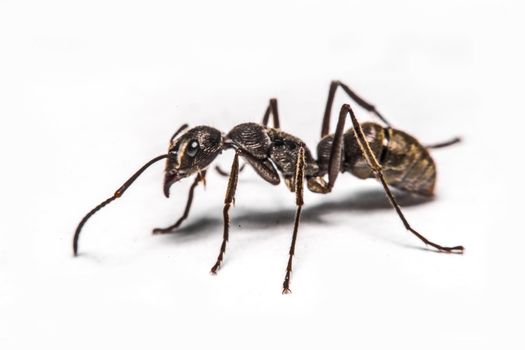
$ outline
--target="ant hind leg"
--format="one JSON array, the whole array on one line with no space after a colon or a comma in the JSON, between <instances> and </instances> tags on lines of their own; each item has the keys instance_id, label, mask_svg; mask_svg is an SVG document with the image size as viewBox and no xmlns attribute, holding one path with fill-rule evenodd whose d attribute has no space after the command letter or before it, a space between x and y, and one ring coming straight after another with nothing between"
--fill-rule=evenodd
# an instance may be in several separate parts
<instances>
[{"instance_id":1,"label":"ant hind leg","mask_svg":"<svg viewBox=\"0 0 525 350\"><path fill-rule=\"evenodd\" d=\"M362 108L372 113L384 123L389 127L391 127L391 125L375 107L375 106L370 103L366 101L354 92L350 87L338 80L335 80L331 82L324 114L321 133L321 138L329 134L330 124L331 112L336 91L338 87L341 87L350 98L354 101Z\"/></svg>"},{"instance_id":2,"label":"ant hind leg","mask_svg":"<svg viewBox=\"0 0 525 350\"><path fill-rule=\"evenodd\" d=\"M412 228L406 219L393 195L390 190L388 185L383 175L381 165L380 165L370 147L362 129L353 112L349 105L344 104L341 109L341 114L349 112L353 125L353 129L362 153L372 171L381 183L388 198L398 215L406 229L417 237L426 244L431 246L442 252L455 253L463 254L464 246L458 246L450 247L442 246L431 241Z\"/></svg>"},{"instance_id":3,"label":"ant hind leg","mask_svg":"<svg viewBox=\"0 0 525 350\"><path fill-rule=\"evenodd\" d=\"M455 144L461 142L461 138L460 137L456 137L452 139L444 142L433 144L423 146L428 149L435 149L447 147Z\"/></svg>"}]
</instances>

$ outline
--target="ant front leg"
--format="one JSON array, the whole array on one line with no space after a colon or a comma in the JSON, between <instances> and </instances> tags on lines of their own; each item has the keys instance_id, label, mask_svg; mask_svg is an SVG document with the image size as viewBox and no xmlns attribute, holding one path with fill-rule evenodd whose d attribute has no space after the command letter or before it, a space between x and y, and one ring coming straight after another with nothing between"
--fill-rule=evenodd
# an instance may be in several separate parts
<instances>
[{"instance_id":1,"label":"ant front leg","mask_svg":"<svg viewBox=\"0 0 525 350\"><path fill-rule=\"evenodd\" d=\"M188 216L192 203L194 195L194 191L198 184L202 181L205 186L206 169L200 173L197 174L190 188L186 205L185 209L182 216L172 225L165 228L155 228L152 233L155 234L162 234L173 233L175 229L177 229Z\"/></svg>"},{"instance_id":2,"label":"ant front leg","mask_svg":"<svg viewBox=\"0 0 525 350\"><path fill-rule=\"evenodd\" d=\"M237 151L234 157L231 169L226 193L225 198L223 212L223 223L224 227L223 236L223 240L221 245L219 254L216 262L210 272L215 275L217 271L220 267L223 260L224 255L229 237L229 209L235 201L235 193L237 185L238 180L239 166L239 152Z\"/></svg>"},{"instance_id":3,"label":"ant front leg","mask_svg":"<svg viewBox=\"0 0 525 350\"><path fill-rule=\"evenodd\" d=\"M289 257L287 266L286 273L283 284L283 289L282 293L285 294L292 293L289 287L290 283L290 279L292 268L292 262L293 256L295 252L295 247L300 219L302 207L304 203L303 196L303 186L305 163L305 151L303 146L299 150L296 166L295 176L294 183L294 191L296 195L296 206L297 206L294 224L292 240L289 252Z\"/></svg>"},{"instance_id":4,"label":"ant front leg","mask_svg":"<svg viewBox=\"0 0 525 350\"><path fill-rule=\"evenodd\" d=\"M448 247L437 244L429 240L412 228L406 219L393 195L390 190L382 172L382 168L371 149L362 129L353 112L349 105L346 104L342 106L340 116L339 122L343 124L346 113L349 113L353 124L353 129L363 156L365 159L368 165L374 173L377 178L381 183L388 198L398 215L406 229L412 233L426 244L431 246L442 252L455 253L463 253L465 247L461 246Z\"/></svg>"}]
</instances>

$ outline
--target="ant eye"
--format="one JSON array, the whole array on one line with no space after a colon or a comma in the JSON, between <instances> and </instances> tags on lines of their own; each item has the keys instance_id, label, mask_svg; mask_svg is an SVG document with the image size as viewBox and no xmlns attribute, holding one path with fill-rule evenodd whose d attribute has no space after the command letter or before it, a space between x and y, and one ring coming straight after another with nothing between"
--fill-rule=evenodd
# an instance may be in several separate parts
<instances>
[{"instance_id":1,"label":"ant eye","mask_svg":"<svg viewBox=\"0 0 525 350\"><path fill-rule=\"evenodd\" d=\"M198 141L194 140L192 140L187 147L186 152L189 157L194 157L199 149L199 145Z\"/></svg>"}]
</instances>

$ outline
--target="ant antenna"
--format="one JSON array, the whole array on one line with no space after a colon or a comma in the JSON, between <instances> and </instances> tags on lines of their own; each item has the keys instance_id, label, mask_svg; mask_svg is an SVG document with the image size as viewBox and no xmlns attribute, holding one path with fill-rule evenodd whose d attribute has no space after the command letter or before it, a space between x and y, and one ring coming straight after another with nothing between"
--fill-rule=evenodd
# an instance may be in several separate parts
<instances>
[{"instance_id":1,"label":"ant antenna","mask_svg":"<svg viewBox=\"0 0 525 350\"><path fill-rule=\"evenodd\" d=\"M188 124L183 124L173 135L170 140L170 144L184 129L188 128Z\"/></svg>"},{"instance_id":2,"label":"ant antenna","mask_svg":"<svg viewBox=\"0 0 525 350\"><path fill-rule=\"evenodd\" d=\"M92 216L98 211L116 199L122 196L123 194L142 173L151 165L155 163L160 160L170 157L169 153L154 158L148 162L143 166L121 186L114 194L114 195L104 201L98 205L85 215L78 225L76 229L73 241L73 250L74 256L77 256L78 246L78 240L82 229L88 219ZM183 125L177 132L174 136L186 127L188 125Z\"/></svg>"}]
</instances>

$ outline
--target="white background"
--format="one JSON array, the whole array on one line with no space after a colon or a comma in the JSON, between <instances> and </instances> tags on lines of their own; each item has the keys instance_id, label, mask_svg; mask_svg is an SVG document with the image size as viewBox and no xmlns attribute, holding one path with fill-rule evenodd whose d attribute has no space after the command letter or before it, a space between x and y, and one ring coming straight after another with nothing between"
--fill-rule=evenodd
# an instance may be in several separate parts
<instances>
[{"instance_id":1,"label":"white background","mask_svg":"<svg viewBox=\"0 0 525 350\"><path fill-rule=\"evenodd\" d=\"M0 1L0 144L2 170L0 180L0 349L54 348L103 349L111 347L174 349L205 348L385 348L436 349L523 348L524 309L522 198L523 77L523 8L518 1L443 1L295 2L267 1L256 3L225 1L166 2L92 1L81 4L68 1L4 1ZM225 264L216 277L207 274L218 253L222 231L221 215L226 180L211 172L205 192L199 186L190 217L178 235L151 236L151 228L170 224L182 213L190 180L173 185L170 201L162 197L162 164L151 167L121 199L113 203L87 223L80 242L80 257L72 258L71 240L74 229L85 212L104 199L148 159L165 152L170 135L183 123L212 125L226 132L239 122L260 121L269 97L278 97L283 129L302 138L315 150L330 79L342 79L375 104L394 125L417 136L423 142L436 142L461 134L463 144L434 152L439 172L436 200L417 204L400 194L409 222L429 238L445 245L464 244L464 256L441 254L426 250L420 241L406 232L375 181L361 181L346 174L340 176L334 193L324 196L308 193L297 245L291 295L280 295L292 229L295 197L283 187L271 187L249 170L240 177ZM226 151L216 162L228 168L233 155ZM335 109L348 100L339 92ZM370 120L369 114L356 108L360 119Z\"/></svg>"}]
</instances>

